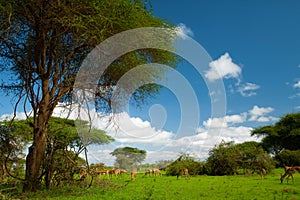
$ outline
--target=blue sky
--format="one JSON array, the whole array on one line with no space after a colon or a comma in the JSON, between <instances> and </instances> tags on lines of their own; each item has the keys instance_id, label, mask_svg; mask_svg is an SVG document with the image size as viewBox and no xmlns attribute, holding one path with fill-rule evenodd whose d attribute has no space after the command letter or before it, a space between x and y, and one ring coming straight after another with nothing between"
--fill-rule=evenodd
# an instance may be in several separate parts
<instances>
[{"instance_id":1,"label":"blue sky","mask_svg":"<svg viewBox=\"0 0 300 200\"><path fill-rule=\"evenodd\" d=\"M183 32L202 45L212 59L208 70L204 72L207 80L213 82L214 68L222 71L222 81L224 85L226 96L226 113L218 118L212 117L211 110L213 91L208 91L207 83L187 61L180 63L177 69L190 83L198 99L200 109L198 127L184 127L184 133L177 133L181 120L180 103L174 92L165 87L156 98L151 100L140 109L130 108L128 118L141 129L136 132L130 127L123 132L107 131L113 136L117 138L117 142L109 145L95 147L92 152L95 161L97 161L99 153L106 163L111 164L112 158L108 155L114 148L122 146L132 146L148 150L147 162L164 159L173 159L180 152L187 152L202 160L206 158L209 149L222 140L240 142L259 139L250 137L250 132L254 128L275 123L282 115L293 112L300 112L300 2L296 0L282 1L277 0L255 1L187 0L183 1L165 0L152 0L153 12L156 16L162 18L175 25ZM0 115L9 114L11 110L7 98L0 97ZM129 124L122 118L120 124ZM214 135L215 131L219 132ZM191 97L187 96L187 100Z\"/></svg>"},{"instance_id":2,"label":"blue sky","mask_svg":"<svg viewBox=\"0 0 300 200\"><path fill-rule=\"evenodd\" d=\"M241 112L255 105L264 106L262 107L270 106L274 108L273 115L278 116L290 112L299 111L300 99L295 97L300 91L296 88L292 86L299 81L300 71L300 25L300 1L294 1L202 1L190 0L174 2L175 1L164 0L162 1L153 1L153 7L155 15L167 19L173 23L177 24L182 23L189 27L193 33L192 37L204 47L214 60L218 58L225 53L229 53L234 63L240 66L242 70L241 76L242 82L250 82L259 85L259 89L254 92L258 93L246 99L238 93L231 93L229 88L230 80L225 80L228 102L228 112Z\"/></svg>"}]
</instances>

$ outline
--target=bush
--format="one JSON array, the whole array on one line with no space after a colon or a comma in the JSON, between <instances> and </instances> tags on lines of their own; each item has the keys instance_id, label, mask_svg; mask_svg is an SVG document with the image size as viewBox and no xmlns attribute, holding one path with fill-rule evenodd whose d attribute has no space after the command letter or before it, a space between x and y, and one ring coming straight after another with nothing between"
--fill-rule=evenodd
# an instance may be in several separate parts
<instances>
[{"instance_id":1,"label":"bush","mask_svg":"<svg viewBox=\"0 0 300 200\"><path fill-rule=\"evenodd\" d=\"M168 165L166 169L166 173L167 175L176 176L183 167L188 168L190 176L191 175L197 175L204 174L204 163L195 161L193 158L188 155L184 154L183 154L175 161Z\"/></svg>"}]
</instances>

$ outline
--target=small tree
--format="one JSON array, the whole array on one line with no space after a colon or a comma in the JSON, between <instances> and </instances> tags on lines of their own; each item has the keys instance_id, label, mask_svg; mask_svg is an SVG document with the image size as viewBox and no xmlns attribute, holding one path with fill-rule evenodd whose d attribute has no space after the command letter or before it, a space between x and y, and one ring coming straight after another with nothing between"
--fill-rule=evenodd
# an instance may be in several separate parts
<instances>
[{"instance_id":1,"label":"small tree","mask_svg":"<svg viewBox=\"0 0 300 200\"><path fill-rule=\"evenodd\" d=\"M209 156L206 163L206 167L209 174L216 175L232 175L238 173L238 169L239 167L238 162L239 158L238 149L234 144L233 142L227 142L223 141L218 145L217 145L209 151Z\"/></svg>"}]
</instances>

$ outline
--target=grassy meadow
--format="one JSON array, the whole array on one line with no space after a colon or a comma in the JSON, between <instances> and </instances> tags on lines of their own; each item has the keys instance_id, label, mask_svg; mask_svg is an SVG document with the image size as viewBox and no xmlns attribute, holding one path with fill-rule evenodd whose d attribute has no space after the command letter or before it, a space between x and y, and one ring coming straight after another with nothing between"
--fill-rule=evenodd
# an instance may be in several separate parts
<instances>
[{"instance_id":1,"label":"grassy meadow","mask_svg":"<svg viewBox=\"0 0 300 200\"><path fill-rule=\"evenodd\" d=\"M106 199L128 200L152 199L156 200L165 199L188 199L186 200L195 199L207 200L216 199L226 199L247 200L251 199L272 200L278 199L300 200L300 174L295 174L295 183L290 179L289 184L285 181L281 185L279 178L284 169L276 169L265 177L265 179L261 179L258 175L248 176L203 176L191 177L190 179L180 178L176 181L176 177L169 176L155 177L146 177L142 174L138 174L136 180L131 181L129 175L124 175L116 180L114 176L111 181L104 178L94 182L93 187L87 188L88 182L77 183L78 186L68 186L67 183L64 185L49 191L44 190L36 193L30 193L23 195L22 199L50 199L69 200L73 199L92 200Z\"/></svg>"}]
</instances>

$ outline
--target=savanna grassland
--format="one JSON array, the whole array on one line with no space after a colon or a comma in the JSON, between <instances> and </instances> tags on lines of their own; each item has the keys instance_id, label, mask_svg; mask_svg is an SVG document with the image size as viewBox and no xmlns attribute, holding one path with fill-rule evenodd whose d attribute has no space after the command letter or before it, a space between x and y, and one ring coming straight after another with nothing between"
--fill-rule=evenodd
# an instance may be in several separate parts
<instances>
[{"instance_id":1,"label":"savanna grassland","mask_svg":"<svg viewBox=\"0 0 300 200\"><path fill-rule=\"evenodd\" d=\"M88 188L86 187L88 183L84 182L78 183L77 186L68 186L66 182L65 185L49 191L45 190L34 193L23 194L22 199L57 199L61 200L80 199L94 200L103 199L121 199L125 200L134 199L138 200L143 199L152 199L156 200L165 199L199 199L203 200L210 199L234 199L241 200L258 199L265 200L284 199L295 200L300 199L300 174L294 174L295 179L294 184L290 178L288 185L286 179L281 185L279 178L284 169L275 169L262 180L259 175L247 176L240 175L234 176L198 176L187 179L180 177L178 181L175 176L149 177L145 177L144 174L138 174L136 180L131 181L129 176L125 175L117 180L114 176L110 181L102 177L100 181L95 181L92 187Z\"/></svg>"}]
</instances>

